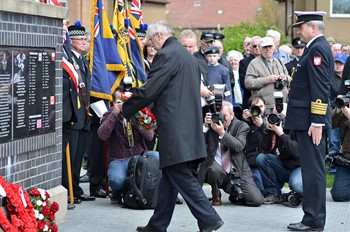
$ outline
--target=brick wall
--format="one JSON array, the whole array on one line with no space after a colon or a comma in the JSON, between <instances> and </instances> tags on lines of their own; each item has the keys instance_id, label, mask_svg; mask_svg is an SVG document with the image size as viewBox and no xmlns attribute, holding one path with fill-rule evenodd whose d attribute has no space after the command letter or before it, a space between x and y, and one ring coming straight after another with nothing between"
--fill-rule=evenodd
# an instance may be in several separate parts
<instances>
[{"instance_id":1,"label":"brick wall","mask_svg":"<svg viewBox=\"0 0 350 232\"><path fill-rule=\"evenodd\" d=\"M47 5L24 0L1 0L0 5L0 45L2 48L11 47L36 48L48 48L56 50L55 86L56 110L55 132L12 141L0 144L0 175L4 177L9 183L18 183L25 188L33 186L38 186L45 189L49 189L57 186L61 184L62 147L62 71L61 64L62 54L61 50L62 46L62 31L63 19L67 17L68 10L65 8Z\"/></svg>"}]
</instances>

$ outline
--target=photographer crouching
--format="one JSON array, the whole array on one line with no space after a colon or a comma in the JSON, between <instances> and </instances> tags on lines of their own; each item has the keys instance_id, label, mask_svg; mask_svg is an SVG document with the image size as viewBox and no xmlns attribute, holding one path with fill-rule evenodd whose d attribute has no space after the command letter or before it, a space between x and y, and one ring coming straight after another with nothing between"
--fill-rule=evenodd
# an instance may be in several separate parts
<instances>
[{"instance_id":1,"label":"photographer crouching","mask_svg":"<svg viewBox=\"0 0 350 232\"><path fill-rule=\"evenodd\" d=\"M350 80L345 80L345 85L348 89L348 93L344 96L338 96L336 103L337 108L333 110L332 119L332 128L340 128L341 146L341 153L334 154L330 157L334 164L338 166L335 176L333 186L331 190L331 194L334 201L343 202L350 201L350 129L349 131L350 123Z\"/></svg>"},{"instance_id":2,"label":"photographer crouching","mask_svg":"<svg viewBox=\"0 0 350 232\"><path fill-rule=\"evenodd\" d=\"M283 114L279 113L277 114L269 114L266 125L266 129L263 134L260 146L260 150L264 153L259 154L256 161L259 170L261 174L265 190L266 196L264 200L264 204L284 203L289 206L296 207L300 205L303 192L303 188L301 170L298 151L298 147L297 143L294 139L293 132L289 135L284 132L282 125L284 119ZM281 189L287 182L292 191L289 193L282 194Z\"/></svg>"},{"instance_id":3,"label":"photographer crouching","mask_svg":"<svg viewBox=\"0 0 350 232\"><path fill-rule=\"evenodd\" d=\"M229 199L230 203L241 203L250 206L260 206L263 202L263 197L253 180L252 173L247 162L244 157L243 150L246 143L246 137L249 131L249 126L245 123L239 120L234 117L233 107L232 103L226 101L222 101L222 105L216 105L211 109L216 109L216 112L207 113L204 120L203 131L204 132L207 146L207 152L208 158L201 163L198 176L198 181L202 186L204 182L208 182L212 188L212 205L217 206L222 205L220 188L230 194Z\"/></svg>"}]
</instances>

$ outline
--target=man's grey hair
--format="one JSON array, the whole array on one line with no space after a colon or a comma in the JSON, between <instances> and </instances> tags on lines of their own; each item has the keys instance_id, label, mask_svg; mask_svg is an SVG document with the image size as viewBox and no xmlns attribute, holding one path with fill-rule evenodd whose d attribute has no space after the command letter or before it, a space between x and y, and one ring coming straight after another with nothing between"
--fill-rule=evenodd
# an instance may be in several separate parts
<instances>
[{"instance_id":1,"label":"man's grey hair","mask_svg":"<svg viewBox=\"0 0 350 232\"><path fill-rule=\"evenodd\" d=\"M174 36L174 31L172 27L164 20L162 20L150 25L148 30L149 38L152 38L155 34L159 33L166 36Z\"/></svg>"},{"instance_id":2,"label":"man's grey hair","mask_svg":"<svg viewBox=\"0 0 350 232\"><path fill-rule=\"evenodd\" d=\"M258 40L259 40L259 44L260 44L261 38L260 36L254 36L251 38L250 47L253 48L252 45L253 47L253 41Z\"/></svg>"},{"instance_id":3,"label":"man's grey hair","mask_svg":"<svg viewBox=\"0 0 350 232\"><path fill-rule=\"evenodd\" d=\"M267 31L266 36L267 37L273 37L277 40L280 41L281 36L280 32L271 29Z\"/></svg>"},{"instance_id":4,"label":"man's grey hair","mask_svg":"<svg viewBox=\"0 0 350 232\"><path fill-rule=\"evenodd\" d=\"M182 38L190 38L196 40L197 40L197 36L196 35L193 31L189 29L186 29L182 31L179 36L179 40Z\"/></svg>"},{"instance_id":5,"label":"man's grey hair","mask_svg":"<svg viewBox=\"0 0 350 232\"><path fill-rule=\"evenodd\" d=\"M227 101L223 100L225 101L222 101L222 108L225 106L227 106L229 110L229 112L231 115L234 111L233 110L233 104L231 102Z\"/></svg>"},{"instance_id":6,"label":"man's grey hair","mask_svg":"<svg viewBox=\"0 0 350 232\"><path fill-rule=\"evenodd\" d=\"M307 26L310 26L315 25L323 35L324 29L324 23L323 21L315 20L313 21L306 22Z\"/></svg>"}]
</instances>

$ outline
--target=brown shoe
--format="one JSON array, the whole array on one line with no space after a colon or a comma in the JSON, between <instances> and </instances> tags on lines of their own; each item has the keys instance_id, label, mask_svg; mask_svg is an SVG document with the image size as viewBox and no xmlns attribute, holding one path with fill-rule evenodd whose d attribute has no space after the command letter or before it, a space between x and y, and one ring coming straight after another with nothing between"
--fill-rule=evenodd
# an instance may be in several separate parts
<instances>
[{"instance_id":1,"label":"brown shoe","mask_svg":"<svg viewBox=\"0 0 350 232\"><path fill-rule=\"evenodd\" d=\"M221 198L217 197L213 197L212 201L212 205L215 206L221 206L222 205L222 201Z\"/></svg>"}]
</instances>

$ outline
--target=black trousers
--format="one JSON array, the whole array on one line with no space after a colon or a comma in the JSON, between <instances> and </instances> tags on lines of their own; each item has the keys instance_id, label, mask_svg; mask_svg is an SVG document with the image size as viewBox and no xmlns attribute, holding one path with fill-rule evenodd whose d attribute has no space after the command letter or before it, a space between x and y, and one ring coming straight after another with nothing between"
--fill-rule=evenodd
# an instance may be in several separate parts
<instances>
[{"instance_id":1,"label":"black trousers","mask_svg":"<svg viewBox=\"0 0 350 232\"><path fill-rule=\"evenodd\" d=\"M83 189L79 185L80 172L84 153L87 140L88 132L82 129L78 130L71 129L68 125L63 125L63 145L62 150L63 148L62 169L62 184L68 191L68 178L66 150L67 143L69 142L71 167L73 187L73 194L75 197L84 194Z\"/></svg>"},{"instance_id":2,"label":"black trousers","mask_svg":"<svg viewBox=\"0 0 350 232\"><path fill-rule=\"evenodd\" d=\"M246 169L243 170L243 174L240 179L239 182L241 186L240 187L243 193L243 201L246 205L251 206L259 206L263 204L264 198L260 191L257 187L255 183L250 170ZM213 198L216 197L221 197L220 188L224 188L224 187L230 179L229 175L225 171L218 163L214 161L208 169L206 175L208 183L212 186L212 194Z\"/></svg>"},{"instance_id":3,"label":"black trousers","mask_svg":"<svg viewBox=\"0 0 350 232\"><path fill-rule=\"evenodd\" d=\"M90 175L89 174L90 180L90 193L91 193L98 190L103 187L102 186L104 178L104 166L105 162L104 157L104 142L98 137L97 132L98 129L100 124L92 123L91 124L91 129L89 133L90 139L90 144L88 144L88 151L87 149L88 157L88 162L89 166L88 168Z\"/></svg>"},{"instance_id":4,"label":"black trousers","mask_svg":"<svg viewBox=\"0 0 350 232\"><path fill-rule=\"evenodd\" d=\"M182 163L164 168L162 171L162 176L159 187L158 199L154 213L147 225L157 232L165 232L170 223L175 206L178 192L182 195L194 217L196 218L199 229L202 230L217 223L221 219L208 200L202 188L195 177L193 175L191 168L188 167L186 163Z\"/></svg>"},{"instance_id":5,"label":"black trousers","mask_svg":"<svg viewBox=\"0 0 350 232\"><path fill-rule=\"evenodd\" d=\"M302 221L303 224L314 227L321 228L325 227L326 211L326 181L325 166L326 144L326 132L324 131L319 145L314 145L312 141L312 137L309 136L307 131L296 131L295 133L299 151L303 185L303 207L304 215Z\"/></svg>"}]
</instances>

